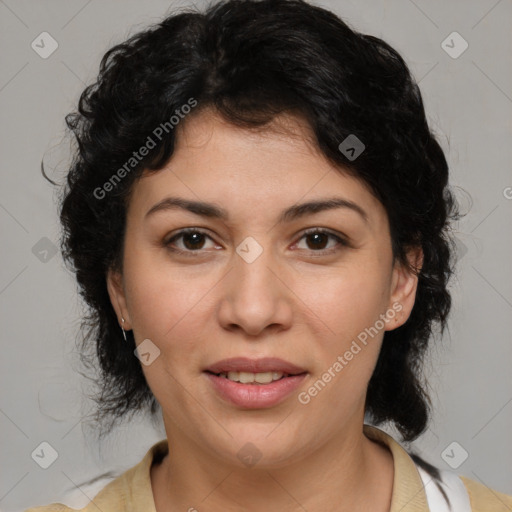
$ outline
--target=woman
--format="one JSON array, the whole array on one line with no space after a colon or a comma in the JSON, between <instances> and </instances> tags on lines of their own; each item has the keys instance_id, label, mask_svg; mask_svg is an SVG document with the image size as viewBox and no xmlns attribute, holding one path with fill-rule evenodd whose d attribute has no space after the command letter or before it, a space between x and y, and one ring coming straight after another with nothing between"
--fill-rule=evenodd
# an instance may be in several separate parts
<instances>
[{"instance_id":1,"label":"woman","mask_svg":"<svg viewBox=\"0 0 512 512\"><path fill-rule=\"evenodd\" d=\"M452 270L449 228L458 211L448 186L448 164L426 121L421 94L401 56L382 40L355 32L332 13L299 0L245 0L217 3L203 14L190 11L178 14L114 47L103 58L97 82L82 92L78 112L66 117L79 145L62 202L63 252L76 274L81 292L92 312L84 324L91 329L84 345L96 342L102 376L97 415L105 433L126 413L161 410L167 438L152 447L141 462L111 482L82 510L193 511L350 511L505 510L512 507L512 498L473 481L435 468L408 453L392 437L370 424L395 426L405 442L416 439L429 425L429 401L421 375L421 361L433 333L444 328L451 305L447 285ZM31 511L72 510L54 503Z\"/></svg>"}]
</instances>

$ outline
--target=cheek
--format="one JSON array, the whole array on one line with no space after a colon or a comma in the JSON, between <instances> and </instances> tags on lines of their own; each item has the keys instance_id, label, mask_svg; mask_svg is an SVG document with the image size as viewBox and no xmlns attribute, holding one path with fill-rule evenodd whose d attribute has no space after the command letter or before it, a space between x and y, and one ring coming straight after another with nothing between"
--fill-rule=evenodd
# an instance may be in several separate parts
<instances>
[{"instance_id":1,"label":"cheek","mask_svg":"<svg viewBox=\"0 0 512 512\"><path fill-rule=\"evenodd\" d=\"M127 302L134 331L137 340L152 339L157 345L170 342L177 339L186 343L187 338L193 339L195 332L200 326L194 320L208 304L208 292L216 285L213 276L205 276L204 268L201 272L200 265L186 272L181 268L171 265L165 255L165 251L139 250L133 247L128 251L124 264Z\"/></svg>"},{"instance_id":2,"label":"cheek","mask_svg":"<svg viewBox=\"0 0 512 512\"><path fill-rule=\"evenodd\" d=\"M380 264L376 261L333 268L308 276L302 274L300 278L295 281L293 289L297 296L305 305L305 311L310 310L312 315L317 318L316 322L323 326L323 332L339 340L350 339L364 329L373 325L386 306L389 293L388 281L389 277Z\"/></svg>"},{"instance_id":3,"label":"cheek","mask_svg":"<svg viewBox=\"0 0 512 512\"><path fill-rule=\"evenodd\" d=\"M317 407L328 407L333 403L337 403L339 414L359 407L365 395L367 385L377 361L382 339L382 321L378 322L387 305L389 275L385 271L385 265L374 259L367 258L364 262L362 256L359 262L334 269L332 268L308 279L302 275L301 279L296 281L296 292L306 306L303 310L308 316L308 322L316 342L309 352L315 355L315 381L320 378L317 388L327 390L321 392L322 398L315 401ZM311 389L313 395L317 389Z\"/></svg>"}]
</instances>

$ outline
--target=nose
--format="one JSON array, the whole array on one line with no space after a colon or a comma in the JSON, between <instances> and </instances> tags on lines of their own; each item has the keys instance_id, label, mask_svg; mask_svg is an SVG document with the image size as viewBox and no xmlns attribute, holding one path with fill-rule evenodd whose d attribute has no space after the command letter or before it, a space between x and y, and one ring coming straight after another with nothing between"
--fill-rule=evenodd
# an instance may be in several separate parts
<instances>
[{"instance_id":1,"label":"nose","mask_svg":"<svg viewBox=\"0 0 512 512\"><path fill-rule=\"evenodd\" d=\"M264 249L255 260L240 255L245 255L242 251L233 255L233 266L226 276L222 283L222 291L220 303L218 310L218 319L223 328L230 331L240 330L248 336L261 336L265 329L274 332L288 329L291 325L293 313L291 283L287 283L286 274L272 255L272 250Z\"/></svg>"}]
</instances>

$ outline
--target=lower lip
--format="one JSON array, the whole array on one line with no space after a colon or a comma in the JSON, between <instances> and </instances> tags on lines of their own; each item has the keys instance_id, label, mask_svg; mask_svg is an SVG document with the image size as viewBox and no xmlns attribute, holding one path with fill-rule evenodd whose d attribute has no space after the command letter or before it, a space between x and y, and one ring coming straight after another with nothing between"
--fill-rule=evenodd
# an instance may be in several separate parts
<instances>
[{"instance_id":1,"label":"lower lip","mask_svg":"<svg viewBox=\"0 0 512 512\"><path fill-rule=\"evenodd\" d=\"M268 408L277 405L283 401L300 386L307 374L303 374L286 377L268 384L245 384L232 381L224 377L221 377L211 373L205 372L216 391L224 398L236 405L248 409Z\"/></svg>"}]
</instances>

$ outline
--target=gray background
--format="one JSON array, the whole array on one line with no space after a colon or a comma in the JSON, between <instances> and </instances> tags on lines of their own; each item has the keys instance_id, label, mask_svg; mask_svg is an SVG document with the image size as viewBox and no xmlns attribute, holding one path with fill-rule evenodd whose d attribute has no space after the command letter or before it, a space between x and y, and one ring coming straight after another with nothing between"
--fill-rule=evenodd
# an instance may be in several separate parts
<instances>
[{"instance_id":1,"label":"gray background","mask_svg":"<svg viewBox=\"0 0 512 512\"><path fill-rule=\"evenodd\" d=\"M0 314L2 343L0 420L1 442L0 509L6 512L62 500L72 489L87 502L88 498L75 486L111 468L118 473L140 461L150 445L166 436L145 418L124 424L99 447L92 433L81 427L80 415L90 410L91 402L81 398L86 384L76 372L74 345L81 311L73 277L64 268L59 254L43 251L59 240L54 188L41 178L39 167L42 157L55 179L62 180L68 157L63 117L75 107L80 92L96 75L101 56L109 47L149 24L158 21L170 9L191 2L145 1L28 1L0 0L1 66L0 70L1 152L0 226L2 235L0 277ZM450 470L448 463L460 464L454 471L512 495L512 393L511 370L512 289L510 220L512 212L511 133L512 91L511 40L512 2L508 0L440 1L413 0L366 1L326 0L319 4L333 10L357 29L383 38L403 55L420 84L430 122L448 155L452 184L462 188L458 196L468 214L457 226L460 265L452 286L454 305L448 333L432 352L427 371L433 391L434 415L429 432L414 445L433 465ZM58 451L58 459L45 471L30 456L44 440ZM30 46L46 30L60 45L52 55L43 60ZM470 45L458 58L453 58L441 47L444 40L456 30ZM461 41L447 39L454 52L461 48Z\"/></svg>"}]
</instances>

